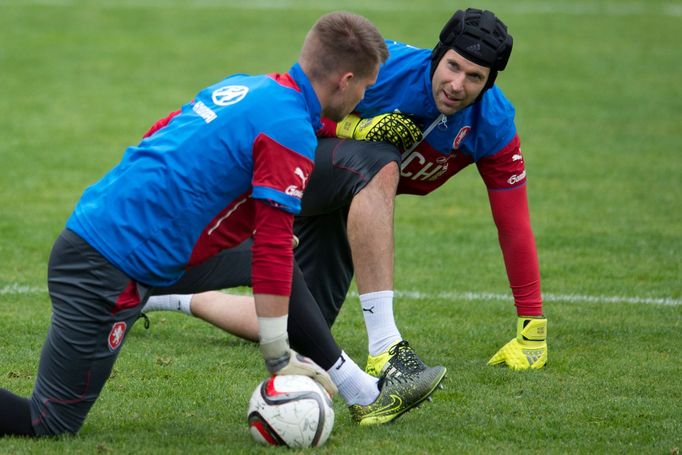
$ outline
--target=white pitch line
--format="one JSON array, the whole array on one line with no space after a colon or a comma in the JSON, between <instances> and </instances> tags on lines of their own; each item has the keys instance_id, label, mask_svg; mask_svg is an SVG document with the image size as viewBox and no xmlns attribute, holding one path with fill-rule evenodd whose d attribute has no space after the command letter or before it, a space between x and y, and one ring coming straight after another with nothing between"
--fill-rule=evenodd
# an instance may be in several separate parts
<instances>
[{"instance_id":1,"label":"white pitch line","mask_svg":"<svg viewBox=\"0 0 682 455\"><path fill-rule=\"evenodd\" d=\"M676 306L682 305L682 299L667 297L662 298L646 297L615 296L568 294L553 294L543 294L543 301L550 302L595 303L623 303ZM511 295L499 293L473 292L445 292L427 293L416 291L395 290L396 297L414 300L443 300L466 301L513 301ZM11 283L0 288L0 296L9 295L27 295L48 293L46 288ZM347 296L358 298L357 291L350 291Z\"/></svg>"},{"instance_id":2,"label":"white pitch line","mask_svg":"<svg viewBox=\"0 0 682 455\"><path fill-rule=\"evenodd\" d=\"M543 302L606 303L624 303L643 304L666 305L682 305L682 299L676 299L668 297L662 298L591 295L567 294L547 294L543 293ZM416 291L396 291L396 296L419 300L453 300L476 301L494 300L497 301L513 301L512 296L507 294L491 293L455 292L443 292L431 294L426 294Z\"/></svg>"},{"instance_id":3,"label":"white pitch line","mask_svg":"<svg viewBox=\"0 0 682 455\"><path fill-rule=\"evenodd\" d=\"M23 295L34 294L47 293L47 288L31 286L23 285L16 283L11 283L13 284L6 285L0 288L0 295Z\"/></svg>"}]
</instances>

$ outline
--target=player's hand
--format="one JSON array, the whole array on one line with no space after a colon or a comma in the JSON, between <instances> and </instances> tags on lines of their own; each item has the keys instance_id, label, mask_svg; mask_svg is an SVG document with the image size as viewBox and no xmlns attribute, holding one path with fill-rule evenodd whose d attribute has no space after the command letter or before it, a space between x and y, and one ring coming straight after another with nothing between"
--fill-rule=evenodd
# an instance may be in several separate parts
<instances>
[{"instance_id":1,"label":"player's hand","mask_svg":"<svg viewBox=\"0 0 682 455\"><path fill-rule=\"evenodd\" d=\"M363 119L353 114L347 116L337 124L337 128L336 132L338 137L367 141L384 142L390 143L400 150L405 151L421 140L423 136L421 130L408 116L398 113L386 113L371 118Z\"/></svg>"},{"instance_id":2,"label":"player's hand","mask_svg":"<svg viewBox=\"0 0 682 455\"><path fill-rule=\"evenodd\" d=\"M285 362L281 359L277 366L277 369L271 370L266 359L266 364L271 373L277 375L301 375L310 377L323 386L332 398L337 393L337 389L328 373L309 358L301 355L292 349L288 349L288 358Z\"/></svg>"},{"instance_id":3,"label":"player's hand","mask_svg":"<svg viewBox=\"0 0 682 455\"><path fill-rule=\"evenodd\" d=\"M515 370L534 369L538 369L543 367L547 361L547 345L546 341L547 329L547 319L543 318L519 317L517 324L517 337L513 339L506 344L488 361L488 365L495 365L503 363L510 368Z\"/></svg>"}]
</instances>

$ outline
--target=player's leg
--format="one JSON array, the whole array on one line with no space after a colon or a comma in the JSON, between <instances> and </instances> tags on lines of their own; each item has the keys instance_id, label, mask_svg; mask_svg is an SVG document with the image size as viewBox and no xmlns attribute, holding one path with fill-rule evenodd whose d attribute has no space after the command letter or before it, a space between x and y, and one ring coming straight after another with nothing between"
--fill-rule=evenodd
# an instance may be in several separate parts
<instances>
[{"instance_id":1,"label":"player's leg","mask_svg":"<svg viewBox=\"0 0 682 455\"><path fill-rule=\"evenodd\" d=\"M377 356L402 339L394 319L393 306L394 238L393 232L394 203L399 177L398 165L394 162L387 164L377 172L369 183L355 195L350 206L348 217L348 239L352 252L360 301L368 336L368 349L370 356Z\"/></svg>"},{"instance_id":2,"label":"player's leg","mask_svg":"<svg viewBox=\"0 0 682 455\"><path fill-rule=\"evenodd\" d=\"M41 355L37 377L31 398L28 402L30 411L28 422L34 435L45 436L76 433L79 429L106 382L123 343L125 335L137 318L140 310L140 301L146 290L137 286L127 277L112 266L83 240L69 231L64 231L53 247L48 270L48 283L53 309L52 321ZM5 417L13 415L17 420L14 426L0 427L0 433L31 435L26 426L26 401L4 391L0 396L0 407Z\"/></svg>"},{"instance_id":3,"label":"player's leg","mask_svg":"<svg viewBox=\"0 0 682 455\"><path fill-rule=\"evenodd\" d=\"M294 251L296 261L302 270L306 284L328 327L332 326L346 298L353 275L353 265L351 254L346 235L346 208L342 208L330 213L309 217L297 217L294 224L294 229L301 242L299 248Z\"/></svg>"},{"instance_id":4,"label":"player's leg","mask_svg":"<svg viewBox=\"0 0 682 455\"><path fill-rule=\"evenodd\" d=\"M403 340L396 323L393 310L393 295L394 240L393 229L395 196L399 179L399 169L396 163L392 162L382 167L366 185L353 198L348 215L348 240L352 251L360 302L368 338L368 359L366 371L379 377L384 369L395 367L404 373L423 370L427 368L407 342ZM439 365L439 383L445 375L446 369Z\"/></svg>"},{"instance_id":5,"label":"player's leg","mask_svg":"<svg viewBox=\"0 0 682 455\"><path fill-rule=\"evenodd\" d=\"M188 269L179 282L167 288L156 288L142 310L145 314L156 311L176 311L199 318L229 333L247 340L256 341L258 337L258 326L253 297L227 294L215 290L232 288L242 286L251 286L251 239L235 247L225 250L212 258Z\"/></svg>"},{"instance_id":6,"label":"player's leg","mask_svg":"<svg viewBox=\"0 0 682 455\"><path fill-rule=\"evenodd\" d=\"M258 324L254 299L249 295L231 295L216 291L192 295L190 308L194 316L210 323L216 322L218 327L227 332L246 340L253 341L258 341Z\"/></svg>"},{"instance_id":7,"label":"player's leg","mask_svg":"<svg viewBox=\"0 0 682 455\"><path fill-rule=\"evenodd\" d=\"M365 283L371 283L379 289L392 288L393 260L392 224L393 202L398 180L398 165L400 156L396 148L389 144L372 142L332 139L322 139L319 143L316 153L315 167L302 201L302 212L295 222L295 231L302 244L295 252L308 284L329 323L332 324L344 300L355 269L360 292L364 291ZM322 227L325 236L319 234Z\"/></svg>"},{"instance_id":8,"label":"player's leg","mask_svg":"<svg viewBox=\"0 0 682 455\"><path fill-rule=\"evenodd\" d=\"M144 307L143 314L159 311L174 311L199 318L231 334L249 341L256 341L258 337L258 326L253 297L249 295L242 295L228 294L218 291L210 291L194 294L168 294L152 296Z\"/></svg>"},{"instance_id":9,"label":"player's leg","mask_svg":"<svg viewBox=\"0 0 682 455\"><path fill-rule=\"evenodd\" d=\"M394 147L386 143L332 139L320 140L316 155L316 165L302 202L302 216L297 217L295 224L296 233L301 240L301 246L295 253L311 290L329 323L333 322L344 300L354 268L368 336L368 371L379 377L390 360L404 372L427 368L402 338L396 325L393 314L393 222L394 200L398 184L400 155ZM324 227L325 237L319 236L320 224L328 221L320 215L328 215L340 207L345 207L343 225L335 230L332 225ZM329 260L320 260L320 254L328 256ZM445 367L439 367L442 373L441 378L445 375Z\"/></svg>"}]
</instances>

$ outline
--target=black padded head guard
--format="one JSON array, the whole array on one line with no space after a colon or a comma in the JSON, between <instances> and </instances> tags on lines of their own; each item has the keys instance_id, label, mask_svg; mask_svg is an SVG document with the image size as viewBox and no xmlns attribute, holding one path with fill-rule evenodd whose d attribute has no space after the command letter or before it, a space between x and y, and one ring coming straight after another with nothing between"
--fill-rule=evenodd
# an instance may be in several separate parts
<instances>
[{"instance_id":1,"label":"black padded head guard","mask_svg":"<svg viewBox=\"0 0 682 455\"><path fill-rule=\"evenodd\" d=\"M491 87L494 83L498 72L505 69L511 52L513 43L512 36L508 34L506 25L491 12L470 8L465 11L458 10L443 28L440 34L438 43L432 53L431 77L436 67L447 50L452 49L467 59L479 65L490 68L490 74L483 91Z\"/></svg>"}]
</instances>

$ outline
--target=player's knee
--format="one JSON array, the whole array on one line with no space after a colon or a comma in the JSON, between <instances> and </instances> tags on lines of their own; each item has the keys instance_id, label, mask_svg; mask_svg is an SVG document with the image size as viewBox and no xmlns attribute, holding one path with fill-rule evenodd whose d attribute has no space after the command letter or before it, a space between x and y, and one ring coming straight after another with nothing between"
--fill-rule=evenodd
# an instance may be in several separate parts
<instances>
[{"instance_id":1,"label":"player's knee","mask_svg":"<svg viewBox=\"0 0 682 455\"><path fill-rule=\"evenodd\" d=\"M37 437L52 437L66 435L76 435L81 428L85 420L89 406L84 407L77 405L62 403L58 403L47 400L43 402L43 406L34 409L32 423L33 429Z\"/></svg>"},{"instance_id":2,"label":"player's knee","mask_svg":"<svg viewBox=\"0 0 682 455\"><path fill-rule=\"evenodd\" d=\"M379 173L384 175L384 179L385 178L393 180L397 183L399 176L399 167L397 162L391 161L382 168Z\"/></svg>"},{"instance_id":3,"label":"player's knee","mask_svg":"<svg viewBox=\"0 0 682 455\"><path fill-rule=\"evenodd\" d=\"M370 192L379 192L387 195L394 196L397 189L399 178L399 168L397 162L391 161L382 167L363 190Z\"/></svg>"}]
</instances>

